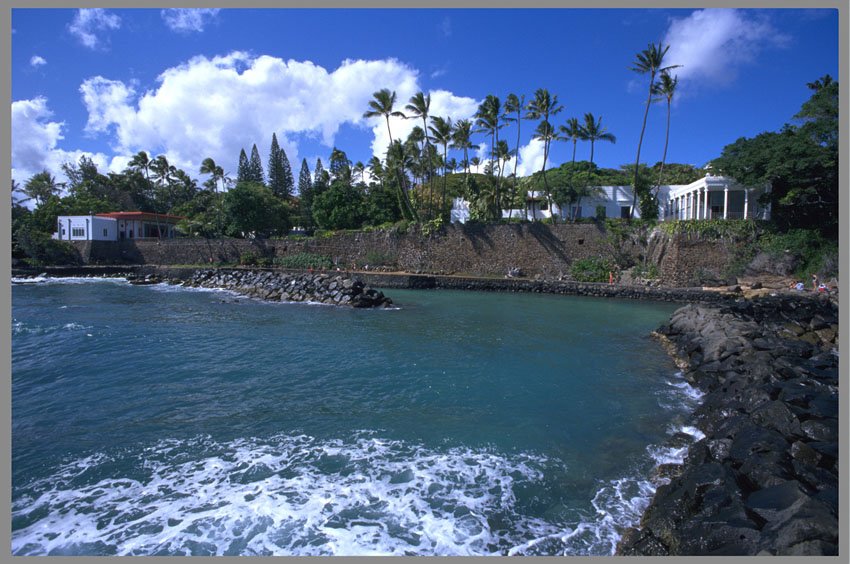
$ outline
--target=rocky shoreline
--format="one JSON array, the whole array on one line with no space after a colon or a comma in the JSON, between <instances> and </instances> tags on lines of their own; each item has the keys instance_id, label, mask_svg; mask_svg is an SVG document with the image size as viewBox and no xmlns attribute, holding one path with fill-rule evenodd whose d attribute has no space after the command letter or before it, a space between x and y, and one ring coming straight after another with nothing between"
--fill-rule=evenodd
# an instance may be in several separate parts
<instances>
[{"instance_id":1,"label":"rocky shoreline","mask_svg":"<svg viewBox=\"0 0 850 564\"><path fill-rule=\"evenodd\" d=\"M182 282L183 286L192 287L217 288L229 290L254 298L269 301L294 302L310 302L358 308L383 308L392 306L392 300L379 291L366 286L361 280L347 276L322 273L289 274L281 272L234 269L209 269L195 271L190 278Z\"/></svg>"},{"instance_id":2,"label":"rocky shoreline","mask_svg":"<svg viewBox=\"0 0 850 564\"><path fill-rule=\"evenodd\" d=\"M687 380L705 394L701 405L694 411L692 424L706 436L691 445L683 465L661 468L657 480L661 482L638 527L625 533L616 550L619 555L838 555L838 308L825 296L801 296L768 296L721 305L689 305L679 309L656 334L673 356Z\"/></svg>"}]
</instances>

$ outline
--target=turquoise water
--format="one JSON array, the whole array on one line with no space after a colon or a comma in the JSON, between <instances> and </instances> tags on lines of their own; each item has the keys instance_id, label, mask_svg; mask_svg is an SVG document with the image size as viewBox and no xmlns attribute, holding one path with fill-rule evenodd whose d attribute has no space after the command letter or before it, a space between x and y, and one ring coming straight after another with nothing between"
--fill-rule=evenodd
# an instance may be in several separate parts
<instances>
[{"instance_id":1,"label":"turquoise water","mask_svg":"<svg viewBox=\"0 0 850 564\"><path fill-rule=\"evenodd\" d=\"M645 480L654 464L677 454L657 447L681 425L697 399L649 333L676 309L670 304L555 296L388 290L398 309L367 311L318 305L261 303L224 292L160 285L135 288L122 280L55 279L12 285L12 550L13 554L611 554L622 527L635 523L654 488Z\"/></svg>"}]
</instances>

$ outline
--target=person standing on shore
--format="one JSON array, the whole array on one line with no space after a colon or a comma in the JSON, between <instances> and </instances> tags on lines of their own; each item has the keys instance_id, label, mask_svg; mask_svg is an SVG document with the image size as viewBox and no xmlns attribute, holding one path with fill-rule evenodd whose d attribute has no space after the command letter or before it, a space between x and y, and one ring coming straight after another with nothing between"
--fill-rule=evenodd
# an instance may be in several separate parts
<instances>
[{"instance_id":1,"label":"person standing on shore","mask_svg":"<svg viewBox=\"0 0 850 564\"><path fill-rule=\"evenodd\" d=\"M813 291L817 292L818 290L819 284L819 280L815 272L812 275L812 285Z\"/></svg>"}]
</instances>

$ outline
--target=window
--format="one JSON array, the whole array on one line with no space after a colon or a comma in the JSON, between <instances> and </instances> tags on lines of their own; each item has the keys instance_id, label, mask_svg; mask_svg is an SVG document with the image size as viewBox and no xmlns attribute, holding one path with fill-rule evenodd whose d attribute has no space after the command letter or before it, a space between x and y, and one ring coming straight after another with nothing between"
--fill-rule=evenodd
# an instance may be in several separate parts
<instances>
[{"instance_id":1,"label":"window","mask_svg":"<svg viewBox=\"0 0 850 564\"><path fill-rule=\"evenodd\" d=\"M75 237L84 237L85 235L85 229L81 227L73 227L72 230L72 236Z\"/></svg>"},{"instance_id":2,"label":"window","mask_svg":"<svg viewBox=\"0 0 850 564\"><path fill-rule=\"evenodd\" d=\"M107 228L104 228L103 231L103 236L106 237L108 236L108 232Z\"/></svg>"},{"instance_id":3,"label":"window","mask_svg":"<svg viewBox=\"0 0 850 564\"><path fill-rule=\"evenodd\" d=\"M64 227L61 230L62 235L65 235L66 233L66 231Z\"/></svg>"},{"instance_id":4,"label":"window","mask_svg":"<svg viewBox=\"0 0 850 564\"><path fill-rule=\"evenodd\" d=\"M631 213L631 206L621 206L621 218L626 219L630 218Z\"/></svg>"}]
</instances>

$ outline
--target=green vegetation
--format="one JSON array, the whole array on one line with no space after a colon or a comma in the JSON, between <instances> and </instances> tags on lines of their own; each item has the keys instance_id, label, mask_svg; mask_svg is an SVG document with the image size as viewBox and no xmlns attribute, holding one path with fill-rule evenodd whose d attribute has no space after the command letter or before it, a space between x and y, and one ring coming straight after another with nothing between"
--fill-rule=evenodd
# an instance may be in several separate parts
<instances>
[{"instance_id":1,"label":"green vegetation","mask_svg":"<svg viewBox=\"0 0 850 564\"><path fill-rule=\"evenodd\" d=\"M579 282L608 282L610 274L615 267L608 259L597 257L583 259L577 259L571 264L570 271L572 278Z\"/></svg>"}]
</instances>

